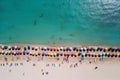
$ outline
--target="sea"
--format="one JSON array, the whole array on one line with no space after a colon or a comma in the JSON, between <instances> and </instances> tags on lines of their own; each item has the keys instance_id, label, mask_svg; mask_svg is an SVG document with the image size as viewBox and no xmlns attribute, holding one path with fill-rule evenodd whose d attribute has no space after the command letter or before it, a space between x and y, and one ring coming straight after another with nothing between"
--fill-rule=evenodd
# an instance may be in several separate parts
<instances>
[{"instance_id":1,"label":"sea","mask_svg":"<svg viewBox=\"0 0 120 80\"><path fill-rule=\"evenodd\" d=\"M99 45L105 45L116 46L120 46L120 0L0 0L0 43L5 43L3 44L10 43L22 43L43 44L72 44L75 45L80 44Z\"/></svg>"}]
</instances>

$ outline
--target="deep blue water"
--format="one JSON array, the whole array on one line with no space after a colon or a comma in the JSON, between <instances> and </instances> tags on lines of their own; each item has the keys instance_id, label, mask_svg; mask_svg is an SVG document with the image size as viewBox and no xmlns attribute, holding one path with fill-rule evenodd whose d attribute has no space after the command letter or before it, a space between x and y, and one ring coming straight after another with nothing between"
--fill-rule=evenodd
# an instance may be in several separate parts
<instances>
[{"instance_id":1,"label":"deep blue water","mask_svg":"<svg viewBox=\"0 0 120 80\"><path fill-rule=\"evenodd\" d=\"M53 43L62 43L83 44L87 44L96 45L94 44L101 45L120 45L120 0L0 0L0 43L40 43L44 44Z\"/></svg>"}]
</instances>

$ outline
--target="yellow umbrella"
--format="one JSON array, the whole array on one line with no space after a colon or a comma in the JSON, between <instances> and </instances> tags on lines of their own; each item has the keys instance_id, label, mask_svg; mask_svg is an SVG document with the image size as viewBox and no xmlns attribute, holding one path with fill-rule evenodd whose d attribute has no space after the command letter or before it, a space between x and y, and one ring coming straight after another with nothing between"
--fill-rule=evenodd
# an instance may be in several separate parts
<instances>
[{"instance_id":1,"label":"yellow umbrella","mask_svg":"<svg viewBox=\"0 0 120 80\"><path fill-rule=\"evenodd\" d=\"M94 51L97 51L97 47L93 48L96 50Z\"/></svg>"},{"instance_id":2,"label":"yellow umbrella","mask_svg":"<svg viewBox=\"0 0 120 80\"><path fill-rule=\"evenodd\" d=\"M1 48L4 49L4 45L2 45Z\"/></svg>"},{"instance_id":3,"label":"yellow umbrella","mask_svg":"<svg viewBox=\"0 0 120 80\"><path fill-rule=\"evenodd\" d=\"M96 53L96 57L98 57L98 55L100 54Z\"/></svg>"},{"instance_id":4,"label":"yellow umbrella","mask_svg":"<svg viewBox=\"0 0 120 80\"><path fill-rule=\"evenodd\" d=\"M91 57L93 53L92 52L88 53L90 54Z\"/></svg>"},{"instance_id":5,"label":"yellow umbrella","mask_svg":"<svg viewBox=\"0 0 120 80\"><path fill-rule=\"evenodd\" d=\"M78 56L78 53L75 53L76 56Z\"/></svg>"}]
</instances>

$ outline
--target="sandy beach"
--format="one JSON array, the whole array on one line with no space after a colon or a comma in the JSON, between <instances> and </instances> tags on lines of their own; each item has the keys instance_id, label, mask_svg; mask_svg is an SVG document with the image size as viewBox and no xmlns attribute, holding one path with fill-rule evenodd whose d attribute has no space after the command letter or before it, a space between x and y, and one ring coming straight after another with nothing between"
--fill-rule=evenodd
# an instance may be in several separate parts
<instances>
[{"instance_id":1,"label":"sandy beach","mask_svg":"<svg viewBox=\"0 0 120 80\"><path fill-rule=\"evenodd\" d=\"M49 57L51 56L39 56L21 55L0 55L0 79L5 80L102 80L119 80L120 68L119 70L120 63L120 59L119 57L115 58L117 57L103 57L103 60L100 60L100 57L85 57L84 60L81 60L81 56L73 57L69 56L68 60L65 60L68 58L64 56L53 57L55 56ZM22 47L26 45L23 44L8 44L11 45L18 45ZM37 46L46 47L46 46L44 45L30 45L33 46ZM47 47L51 47L52 46L48 46ZM27 45L29 44L25 44ZM90 45L89 47L91 47ZM50 52L49 50L48 52ZM22 50L23 52L23 49Z\"/></svg>"}]
</instances>

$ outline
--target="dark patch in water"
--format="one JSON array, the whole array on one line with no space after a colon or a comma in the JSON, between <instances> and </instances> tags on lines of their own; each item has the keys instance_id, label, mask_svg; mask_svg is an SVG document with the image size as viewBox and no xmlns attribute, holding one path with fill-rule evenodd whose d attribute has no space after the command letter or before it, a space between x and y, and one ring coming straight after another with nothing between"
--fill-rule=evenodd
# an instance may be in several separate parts
<instances>
[{"instance_id":1,"label":"dark patch in water","mask_svg":"<svg viewBox=\"0 0 120 80\"><path fill-rule=\"evenodd\" d=\"M61 37L58 38L60 41L64 39Z\"/></svg>"},{"instance_id":2,"label":"dark patch in water","mask_svg":"<svg viewBox=\"0 0 120 80\"><path fill-rule=\"evenodd\" d=\"M41 18L45 16L44 15L42 12L39 17Z\"/></svg>"},{"instance_id":3,"label":"dark patch in water","mask_svg":"<svg viewBox=\"0 0 120 80\"><path fill-rule=\"evenodd\" d=\"M9 41L12 41L12 36L9 36Z\"/></svg>"},{"instance_id":4,"label":"dark patch in water","mask_svg":"<svg viewBox=\"0 0 120 80\"><path fill-rule=\"evenodd\" d=\"M55 37L55 35L53 35L49 37L51 38L49 39L54 39Z\"/></svg>"},{"instance_id":5,"label":"dark patch in water","mask_svg":"<svg viewBox=\"0 0 120 80\"><path fill-rule=\"evenodd\" d=\"M10 27L11 29L15 28L15 25L13 23Z\"/></svg>"},{"instance_id":6,"label":"dark patch in water","mask_svg":"<svg viewBox=\"0 0 120 80\"><path fill-rule=\"evenodd\" d=\"M75 35L71 33L72 34L69 34L70 37L74 37Z\"/></svg>"},{"instance_id":7,"label":"dark patch in water","mask_svg":"<svg viewBox=\"0 0 120 80\"><path fill-rule=\"evenodd\" d=\"M37 20L34 20L33 25L36 26L37 24Z\"/></svg>"},{"instance_id":8,"label":"dark patch in water","mask_svg":"<svg viewBox=\"0 0 120 80\"><path fill-rule=\"evenodd\" d=\"M62 31L66 28L65 27L61 25L60 27L60 31Z\"/></svg>"}]
</instances>

